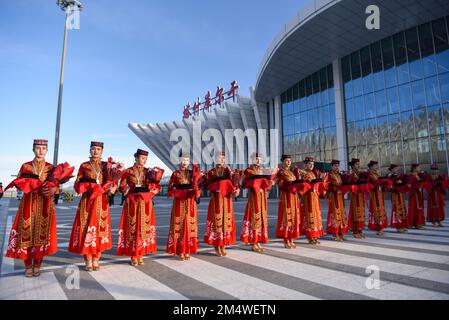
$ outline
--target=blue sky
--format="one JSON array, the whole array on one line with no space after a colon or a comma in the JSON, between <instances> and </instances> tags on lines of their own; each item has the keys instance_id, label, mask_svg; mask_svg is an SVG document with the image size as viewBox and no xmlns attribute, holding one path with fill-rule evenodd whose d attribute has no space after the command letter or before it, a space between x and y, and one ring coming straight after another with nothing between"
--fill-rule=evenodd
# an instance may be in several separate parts
<instances>
[{"instance_id":1,"label":"blue sky","mask_svg":"<svg viewBox=\"0 0 449 320\"><path fill-rule=\"evenodd\" d=\"M249 86L254 85L261 60L270 43L283 26L309 1L305 0L252 0L206 1L196 0L148 1L84 0L79 30L69 30L65 77L59 159L77 166L87 158L90 140L105 141L105 153L130 165L135 148L147 148L127 127L128 122L153 123L182 119L182 108L188 101L193 102L197 96L203 97L208 90L214 91L217 85L227 88L232 80L238 80L241 95L249 95ZM56 5L56 0L0 0L0 113L2 136L0 140L0 181L8 183L19 168L21 163L33 159L31 150L33 137L49 139L50 148L46 161L53 162L54 134L64 22L64 14ZM149 162L150 166L163 164L153 156Z\"/></svg>"}]
</instances>

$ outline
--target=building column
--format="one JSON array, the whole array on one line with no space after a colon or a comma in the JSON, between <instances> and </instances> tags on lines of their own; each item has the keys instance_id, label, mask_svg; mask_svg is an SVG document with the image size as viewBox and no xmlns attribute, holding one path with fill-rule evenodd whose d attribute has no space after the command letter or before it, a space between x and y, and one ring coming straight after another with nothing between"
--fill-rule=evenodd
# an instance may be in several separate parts
<instances>
[{"instance_id":1,"label":"building column","mask_svg":"<svg viewBox=\"0 0 449 320\"><path fill-rule=\"evenodd\" d=\"M338 158L341 162L340 168L343 170L348 170L347 133L346 129L345 108L344 91L342 75L341 68L341 63L340 59L335 59L332 64L333 66L333 76L334 88L335 100L336 122L337 145L338 151Z\"/></svg>"},{"instance_id":2,"label":"building column","mask_svg":"<svg viewBox=\"0 0 449 320\"><path fill-rule=\"evenodd\" d=\"M272 114L272 122L270 118L271 129L273 129L278 130L279 134L278 135L279 139L277 147L278 147L278 154L282 155L283 149L283 144L282 125L281 104L281 100L280 96L276 96L275 98L274 96L274 103L273 108L274 112ZM271 101L270 104L271 106Z\"/></svg>"},{"instance_id":3,"label":"building column","mask_svg":"<svg viewBox=\"0 0 449 320\"><path fill-rule=\"evenodd\" d=\"M270 107L273 112L270 112L270 130L272 129L277 130L278 134L277 135L277 141L275 141L276 137L273 137L270 133L270 150L277 147L277 154L282 156L283 150L283 139L282 128L281 97L277 96L273 98L274 104L270 100ZM275 192L275 197L279 198L279 189L276 185Z\"/></svg>"}]
</instances>

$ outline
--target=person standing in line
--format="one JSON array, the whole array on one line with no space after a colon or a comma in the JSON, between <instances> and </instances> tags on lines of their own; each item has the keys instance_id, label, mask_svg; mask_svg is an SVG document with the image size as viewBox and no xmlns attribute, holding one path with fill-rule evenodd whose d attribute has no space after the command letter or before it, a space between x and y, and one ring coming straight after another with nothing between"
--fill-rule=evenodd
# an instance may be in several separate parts
<instances>
[{"instance_id":1,"label":"person standing in line","mask_svg":"<svg viewBox=\"0 0 449 320\"><path fill-rule=\"evenodd\" d=\"M391 202L392 206L391 223L391 227L396 228L397 232L404 233L408 231L407 208L405 200L404 193L397 189L398 188L406 184L405 177L401 177L399 174L399 167L395 164L391 164L389 168L390 174L389 172L388 177L392 180L393 184L393 188L391 192Z\"/></svg>"},{"instance_id":2,"label":"person standing in line","mask_svg":"<svg viewBox=\"0 0 449 320\"><path fill-rule=\"evenodd\" d=\"M429 182L431 183L432 187L431 191L428 196L427 221L432 223L434 227L443 227L442 221L445 219L445 191L447 187L444 184L445 178L439 174L438 166L436 163L431 165L431 173L429 176Z\"/></svg>"},{"instance_id":3,"label":"person standing in line","mask_svg":"<svg viewBox=\"0 0 449 320\"><path fill-rule=\"evenodd\" d=\"M313 187L302 195L300 204L301 226L301 233L305 234L310 244L315 245L320 243L319 238L323 236L324 232L322 222L322 217L321 206L318 191ZM314 168L315 161L313 157L306 157L304 161L305 167L302 173L302 180L313 185L320 182L320 178L318 178L318 173Z\"/></svg>"},{"instance_id":4,"label":"person standing in line","mask_svg":"<svg viewBox=\"0 0 449 320\"><path fill-rule=\"evenodd\" d=\"M186 153L180 153L180 164L179 169L173 172L171 176L168 188L170 194L174 195L174 198L171 212L170 225L166 251L168 254L178 255L180 260L184 261L190 259L190 255L197 253L198 247L198 220L197 201L201 195L200 190L196 182L196 177L199 173L195 171L195 168L189 171L190 159L190 155Z\"/></svg>"},{"instance_id":5,"label":"person standing in line","mask_svg":"<svg viewBox=\"0 0 449 320\"><path fill-rule=\"evenodd\" d=\"M284 247L289 249L296 248L294 240L300 237L300 210L298 193L297 191L293 191L289 188L296 179L295 174L291 171L292 159L292 155L282 155L281 159L282 163L277 175L280 193L278 209L278 218L276 230L276 237L284 240Z\"/></svg>"},{"instance_id":6,"label":"person standing in line","mask_svg":"<svg viewBox=\"0 0 449 320\"><path fill-rule=\"evenodd\" d=\"M143 255L153 254L157 251L156 236L156 223L153 203L152 199L160 190L160 184L148 179L148 171L153 169L144 168L148 158L148 151L138 149L134 155L135 163L132 167L126 169L121 179L119 189L122 194L126 196L126 202L122 210L122 215L119 227L117 251L117 256L125 255L130 257L132 266L144 265Z\"/></svg>"},{"instance_id":7,"label":"person standing in line","mask_svg":"<svg viewBox=\"0 0 449 320\"><path fill-rule=\"evenodd\" d=\"M108 163L102 160L104 146L104 142L98 142L92 141L90 147L90 157L89 161L82 163L79 169L74 187L78 194L82 194L75 217L69 243L68 251L76 254L83 255L85 263L85 268L88 272L100 270L99 261L103 252L112 248L112 244L110 218L110 209L108 196L117 191L117 184L108 180Z\"/></svg>"},{"instance_id":8,"label":"person standing in line","mask_svg":"<svg viewBox=\"0 0 449 320\"><path fill-rule=\"evenodd\" d=\"M210 195L204 240L206 244L214 246L215 250L217 256L226 256L227 254L225 247L236 243L236 230L233 203L232 199L239 195L240 190L238 185L232 185L232 180L233 172L229 166L225 166L225 152L218 152L216 155L216 166L207 173L207 183L210 187L217 186L214 190L210 190ZM224 186L220 189L220 184Z\"/></svg>"},{"instance_id":9,"label":"person standing in line","mask_svg":"<svg viewBox=\"0 0 449 320\"><path fill-rule=\"evenodd\" d=\"M348 233L348 226L346 214L344 198L342 192L338 189L343 183L341 175L339 170L340 160L332 160L331 164L332 166L332 170L326 177L325 181L328 185L329 191L328 190L329 198L329 203L327 223L327 228L326 232L332 235L335 241L345 241L344 235Z\"/></svg>"},{"instance_id":10,"label":"person standing in line","mask_svg":"<svg viewBox=\"0 0 449 320\"><path fill-rule=\"evenodd\" d=\"M424 199L423 184L424 180L421 175L421 168L419 164L412 164L410 172L408 178L408 184L410 185L409 200L409 204L408 223L410 228L423 229L425 225L424 206Z\"/></svg>"},{"instance_id":11,"label":"person standing in line","mask_svg":"<svg viewBox=\"0 0 449 320\"><path fill-rule=\"evenodd\" d=\"M377 161L371 161L368 165L368 182L375 186L370 193L369 206L369 220L368 229L376 231L376 235L383 236L384 234L384 230L388 225L388 220L385 206L385 202L384 195L382 187L378 182L380 177L380 173L379 166Z\"/></svg>"}]
</instances>

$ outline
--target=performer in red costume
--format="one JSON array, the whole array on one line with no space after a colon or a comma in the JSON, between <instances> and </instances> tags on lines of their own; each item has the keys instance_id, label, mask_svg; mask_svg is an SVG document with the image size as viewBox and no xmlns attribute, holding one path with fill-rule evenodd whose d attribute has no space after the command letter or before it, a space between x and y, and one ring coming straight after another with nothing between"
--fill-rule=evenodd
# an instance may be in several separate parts
<instances>
[{"instance_id":1,"label":"performer in red costume","mask_svg":"<svg viewBox=\"0 0 449 320\"><path fill-rule=\"evenodd\" d=\"M408 223L410 228L413 227L417 229L424 229L425 224L424 207L424 187L425 179L421 175L421 169L419 164L412 164L408 180L408 184L410 185L409 200L409 206Z\"/></svg>"},{"instance_id":2,"label":"performer in red costume","mask_svg":"<svg viewBox=\"0 0 449 320\"><path fill-rule=\"evenodd\" d=\"M314 187L311 187L310 190L303 194L300 203L301 227L301 233L305 234L310 244L315 245L321 243L318 239L324 235L324 232L322 224L322 218L321 207L318 190ZM301 172L301 179L312 185L322 182L318 172L314 167L315 160L311 157L306 157L304 161L305 167Z\"/></svg>"},{"instance_id":3,"label":"performer in red costume","mask_svg":"<svg viewBox=\"0 0 449 320\"><path fill-rule=\"evenodd\" d=\"M99 262L103 251L111 249L112 245L110 219L110 210L108 196L116 192L117 184L111 176L111 162L102 161L104 143L100 142L91 142L90 149L90 160L81 164L77 176L74 188L78 194L82 194L74 221L68 249L71 252L84 256L86 272L97 271L100 269ZM123 165L119 164L117 169L123 169Z\"/></svg>"},{"instance_id":4,"label":"performer in red costume","mask_svg":"<svg viewBox=\"0 0 449 320\"><path fill-rule=\"evenodd\" d=\"M329 204L329 208L327 222L327 228L326 232L333 235L335 241L342 241L346 240L343 236L348 233L348 226L345 207L344 199L343 194L338 188L343 184L341 175L339 171L340 160L332 160L331 164L332 166L332 171L328 173L326 177L325 182L328 186L329 192L328 191Z\"/></svg>"},{"instance_id":5,"label":"performer in red costume","mask_svg":"<svg viewBox=\"0 0 449 320\"><path fill-rule=\"evenodd\" d=\"M296 247L294 240L300 237L300 210L299 203L298 192L290 187L297 181L295 175L291 170L292 159L291 155L282 155L281 159L282 163L278 172L277 175L280 194L278 210L278 218L276 230L276 237L284 240L284 246L290 249Z\"/></svg>"},{"instance_id":6,"label":"performer in red costume","mask_svg":"<svg viewBox=\"0 0 449 320\"><path fill-rule=\"evenodd\" d=\"M236 243L236 233L233 203L232 199L238 196L240 191L237 180L233 182L233 176L239 173L231 170L231 168L225 165L225 152L218 152L216 155L216 166L207 173L207 184L210 191L210 195L204 240L205 243L214 246L217 256L226 256L227 254L225 247Z\"/></svg>"},{"instance_id":7,"label":"performer in red costume","mask_svg":"<svg viewBox=\"0 0 449 320\"><path fill-rule=\"evenodd\" d=\"M440 175L438 169L438 164L432 164L431 169L431 173L428 178L428 179L432 187L430 192L428 196L428 200L427 221L432 223L434 227L443 227L442 221L445 219L445 191L448 186L448 181L447 177Z\"/></svg>"},{"instance_id":8,"label":"performer in red costume","mask_svg":"<svg viewBox=\"0 0 449 320\"><path fill-rule=\"evenodd\" d=\"M266 252L259 243L268 243L269 239L268 234L268 216L267 195L267 191L271 189L274 183L271 177L272 171L269 176L267 170L262 167L262 156L257 152L252 155L252 163L245 171L243 181L244 187L247 188L249 193L241 230L240 240L246 244L252 244L252 250L259 253Z\"/></svg>"},{"instance_id":9,"label":"performer in red costume","mask_svg":"<svg viewBox=\"0 0 449 320\"><path fill-rule=\"evenodd\" d=\"M24 260L26 270L25 275L27 277L40 276L40 269L44 256L51 255L57 252L57 241L55 207L52 198L54 190L54 185L50 185L47 180L51 176L54 167L44 160L48 150L48 140L35 139L33 145L33 151L35 155L33 161L27 162L22 165L18 174L18 180L24 181L28 185L26 190L23 188L24 195L21 200L19 206L11 231L7 248L6 257ZM20 187L18 182L13 182L8 188L13 186Z\"/></svg>"},{"instance_id":10,"label":"performer in red costume","mask_svg":"<svg viewBox=\"0 0 449 320\"><path fill-rule=\"evenodd\" d=\"M399 167L395 164L391 164L389 168L390 172L388 176L393 182L393 188L391 192L392 215L391 216L391 226L397 229L398 232L401 233L407 232L408 225L407 216L407 209L404 194L406 192L400 189L404 188L406 184L406 177L399 175Z\"/></svg>"},{"instance_id":11,"label":"performer in red costume","mask_svg":"<svg viewBox=\"0 0 449 320\"><path fill-rule=\"evenodd\" d=\"M369 208L369 221L368 228L371 230L375 230L377 234L381 236L384 235L384 229L388 226L388 222L385 205L385 202L382 185L379 184L380 172L379 167L377 161L371 161L368 165L369 170L368 173L368 182L374 185L374 187L370 193Z\"/></svg>"},{"instance_id":12,"label":"performer in red costume","mask_svg":"<svg viewBox=\"0 0 449 320\"><path fill-rule=\"evenodd\" d=\"M153 171L158 174L161 179L161 169L157 168L151 169L145 167L148 157L148 151L138 149L134 155L135 163L132 167L126 169L120 182L119 191L126 197L126 201L123 207L118 236L117 255L125 255L131 257L131 266L144 265L143 255L152 254L157 251L156 236L156 222L152 198L159 193L161 188L159 179L151 181L148 174Z\"/></svg>"},{"instance_id":13,"label":"performer in red costume","mask_svg":"<svg viewBox=\"0 0 449 320\"><path fill-rule=\"evenodd\" d=\"M354 237L357 238L364 238L363 229L365 228L366 212L366 207L365 194L360 188L356 188L353 192L350 193L350 205L348 223L349 228L351 229ZM348 182L357 186L364 184L365 186L367 182L364 178L364 173L360 169L360 159L353 158L349 164L351 171L349 177Z\"/></svg>"},{"instance_id":14,"label":"performer in red costume","mask_svg":"<svg viewBox=\"0 0 449 320\"><path fill-rule=\"evenodd\" d=\"M190 155L186 153L180 153L180 168L172 173L168 187L169 191L169 196L174 196L171 213L170 226L166 250L168 254L178 255L181 261L190 260L190 254L195 254L198 249L198 243L197 236L198 232L197 209L197 201L200 197L200 191L198 185L198 181L202 173L194 166L192 170L189 170L190 160Z\"/></svg>"}]
</instances>

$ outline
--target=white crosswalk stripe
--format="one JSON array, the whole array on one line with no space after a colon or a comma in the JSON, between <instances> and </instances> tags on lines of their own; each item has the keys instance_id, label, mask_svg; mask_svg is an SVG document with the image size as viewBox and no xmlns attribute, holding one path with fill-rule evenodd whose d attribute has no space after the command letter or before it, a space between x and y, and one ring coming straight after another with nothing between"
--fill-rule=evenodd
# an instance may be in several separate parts
<instances>
[{"instance_id":1,"label":"white crosswalk stripe","mask_svg":"<svg viewBox=\"0 0 449 320\"><path fill-rule=\"evenodd\" d=\"M113 297L120 300L123 299L129 300L140 299L163 300L167 299L176 300L183 300L188 299L156 280L140 271L127 265L115 265L113 266L107 266L102 268L101 272L95 272L91 274Z\"/></svg>"},{"instance_id":2,"label":"white crosswalk stripe","mask_svg":"<svg viewBox=\"0 0 449 320\"><path fill-rule=\"evenodd\" d=\"M227 293L239 299L255 299L259 300L278 299L316 299L308 295L272 284L263 280L224 268L214 264L202 261L196 258L191 258L189 262L184 262L176 260L169 260L163 259L156 261L176 271L189 276L200 282L206 283L211 286Z\"/></svg>"},{"instance_id":3,"label":"white crosswalk stripe","mask_svg":"<svg viewBox=\"0 0 449 320\"><path fill-rule=\"evenodd\" d=\"M421 249L434 250L446 252L449 252L449 246L444 244L429 244L411 240L401 239L396 240L392 241L389 239L381 237L372 237L368 237L362 240L368 247L370 243L376 244L389 245L393 245L414 248ZM437 239L434 240L437 241Z\"/></svg>"},{"instance_id":4,"label":"white crosswalk stripe","mask_svg":"<svg viewBox=\"0 0 449 320\"><path fill-rule=\"evenodd\" d=\"M271 244L267 246L271 250L303 257L312 258L324 261L340 264L344 262L345 265L356 266L362 268L366 268L373 265L378 266L381 271L387 272L399 275L416 277L417 278L449 284L449 271L435 269L418 266L410 265L370 258L349 255L326 251L317 250L310 248L301 247L296 250L291 250L277 247ZM404 251L404 255L408 253Z\"/></svg>"},{"instance_id":5,"label":"white crosswalk stripe","mask_svg":"<svg viewBox=\"0 0 449 320\"><path fill-rule=\"evenodd\" d=\"M380 248L367 245L360 245L364 242L359 240L360 244L342 243L341 242L323 241L322 244L323 247L341 249L349 250L357 252L368 252L371 254L376 254L389 256L391 257L412 259L422 261L426 261L440 263L449 263L449 256L436 255L418 252L405 251L401 250L384 248Z\"/></svg>"},{"instance_id":6,"label":"white crosswalk stripe","mask_svg":"<svg viewBox=\"0 0 449 320\"><path fill-rule=\"evenodd\" d=\"M423 234L421 235L409 234L389 233L387 234L386 235L386 239L391 238L408 240L415 241L436 241L445 244L449 244L449 237L428 237L430 236Z\"/></svg>"},{"instance_id":7,"label":"white crosswalk stripe","mask_svg":"<svg viewBox=\"0 0 449 320\"><path fill-rule=\"evenodd\" d=\"M232 254L230 258L256 266L261 266L270 270L287 274L303 279L312 281L316 283L329 286L351 292L365 295L372 298L381 299L400 299L404 297L404 292L407 292L407 299L431 299L439 294L430 291L392 283L381 281L379 289L369 289L366 285L367 278L338 271L331 270L302 263L293 262L283 259L262 255L258 255L254 256L251 252L239 251ZM294 254L301 255L300 250L290 251L287 252L294 252ZM274 249L281 251L286 249ZM445 298L449 298L448 294Z\"/></svg>"},{"instance_id":8,"label":"white crosswalk stripe","mask_svg":"<svg viewBox=\"0 0 449 320\"><path fill-rule=\"evenodd\" d=\"M13 218L12 216L8 216L7 218L7 222L5 232L5 236L3 244L2 253L2 264L0 270L1 275L7 274L13 271L14 269L14 260L5 256L6 253L8 248L9 234L10 234L13 222Z\"/></svg>"},{"instance_id":9,"label":"white crosswalk stripe","mask_svg":"<svg viewBox=\"0 0 449 320\"><path fill-rule=\"evenodd\" d=\"M26 278L21 275L17 276L4 277L0 278L0 300L8 299L9 300L66 300L67 298L60 284L56 278L53 272L45 272L38 278Z\"/></svg>"}]
</instances>

